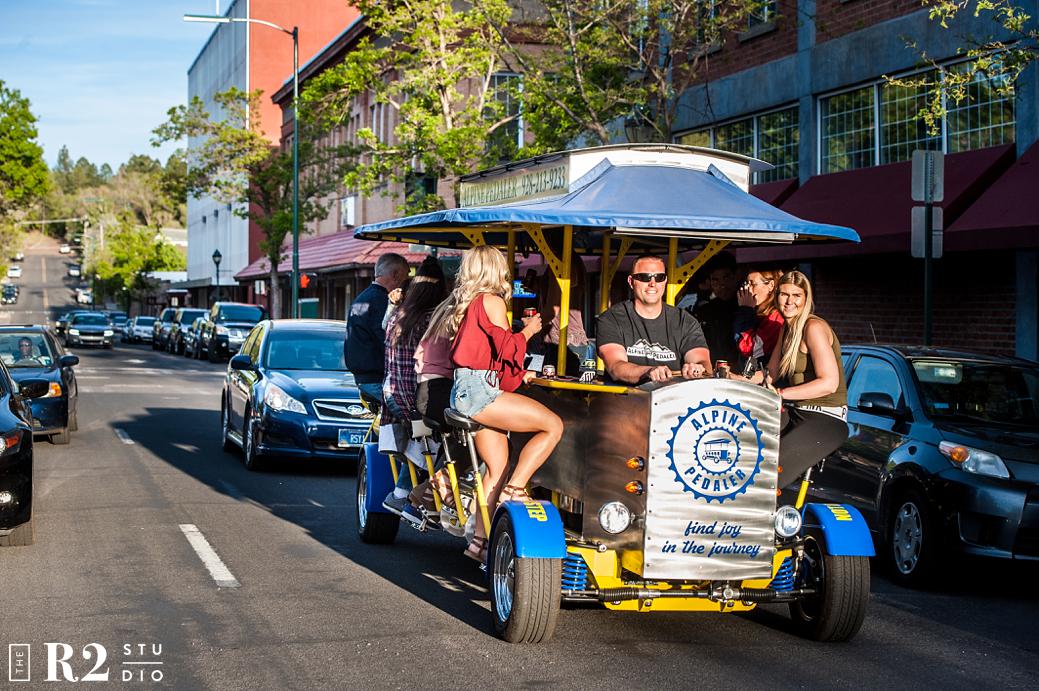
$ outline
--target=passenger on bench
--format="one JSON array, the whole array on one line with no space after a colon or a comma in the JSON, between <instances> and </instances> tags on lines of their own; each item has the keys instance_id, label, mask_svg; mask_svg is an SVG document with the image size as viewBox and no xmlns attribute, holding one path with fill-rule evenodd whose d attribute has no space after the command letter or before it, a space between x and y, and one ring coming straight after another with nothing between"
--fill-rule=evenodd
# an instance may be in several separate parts
<instances>
[{"instance_id":1,"label":"passenger on bench","mask_svg":"<svg viewBox=\"0 0 1039 691\"><path fill-rule=\"evenodd\" d=\"M443 318L446 333L453 336L452 359L456 367L451 398L452 408L485 427L475 434L476 449L487 467L483 481L489 507L494 508L499 500L530 500L525 488L536 470L543 464L560 440L563 429L561 418L539 402L513 392L523 383L533 378L534 373L525 371L523 366L528 340L543 329L540 315L523 319L523 330L513 334L508 321L506 300L511 293L510 267L501 252L490 246L479 246L466 251L461 262L456 285L451 295L434 316L434 323ZM509 457L509 441L506 432L534 433L521 451L509 483L503 485ZM466 556L482 563L486 560L487 538L482 521L475 520L475 536L465 552Z\"/></svg>"}]
</instances>

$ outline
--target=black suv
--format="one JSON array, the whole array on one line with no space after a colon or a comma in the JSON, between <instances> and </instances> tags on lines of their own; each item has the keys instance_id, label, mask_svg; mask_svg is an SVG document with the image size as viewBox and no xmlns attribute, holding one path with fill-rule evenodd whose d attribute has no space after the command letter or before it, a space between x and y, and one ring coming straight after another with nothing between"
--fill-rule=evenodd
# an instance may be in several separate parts
<instances>
[{"instance_id":1,"label":"black suv","mask_svg":"<svg viewBox=\"0 0 1039 691\"><path fill-rule=\"evenodd\" d=\"M206 310L195 308L182 308L177 310L174 316L167 340L166 347L168 352L176 354L183 354L186 333L195 319L206 315Z\"/></svg>"},{"instance_id":2,"label":"black suv","mask_svg":"<svg viewBox=\"0 0 1039 691\"><path fill-rule=\"evenodd\" d=\"M226 302L216 302L209 311L206 320L202 325L199 338L200 348L206 351L209 361L216 362L237 353L250 330L259 322L268 318L266 309L261 306L242 303Z\"/></svg>"},{"instance_id":3,"label":"black suv","mask_svg":"<svg viewBox=\"0 0 1039 691\"><path fill-rule=\"evenodd\" d=\"M166 349L168 342L177 308L165 308L160 314L153 324L153 331L152 346L153 350Z\"/></svg>"}]
</instances>

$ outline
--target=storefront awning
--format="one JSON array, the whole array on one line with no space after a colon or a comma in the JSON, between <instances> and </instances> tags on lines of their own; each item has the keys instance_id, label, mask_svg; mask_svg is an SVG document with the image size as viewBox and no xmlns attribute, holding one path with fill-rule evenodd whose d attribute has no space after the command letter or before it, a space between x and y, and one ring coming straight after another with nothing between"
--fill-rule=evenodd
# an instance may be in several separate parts
<instances>
[{"instance_id":1,"label":"storefront awning","mask_svg":"<svg viewBox=\"0 0 1039 691\"><path fill-rule=\"evenodd\" d=\"M410 264L419 264L429 253L420 252L416 246L393 242L372 242L353 238L352 231L342 231L337 233L323 236L301 238L299 242L299 267L301 271L323 272L373 266L380 255L390 252L401 254ZM265 256L257 260L235 275L236 280L243 281L266 278L269 274L270 264ZM283 250L282 259L278 266L278 273L290 274L292 267L290 246Z\"/></svg>"},{"instance_id":2,"label":"storefront awning","mask_svg":"<svg viewBox=\"0 0 1039 691\"><path fill-rule=\"evenodd\" d=\"M919 203L911 200L911 162L898 163L812 177L780 205L782 209L796 216L823 223L855 227L862 239L862 245L837 244L741 250L739 259L750 261L788 260L867 253L908 252L910 246L911 208ZM1004 145L948 155L945 160L945 193L942 205L946 228L1013 163L1014 145Z\"/></svg>"},{"instance_id":3,"label":"storefront awning","mask_svg":"<svg viewBox=\"0 0 1039 691\"><path fill-rule=\"evenodd\" d=\"M1039 143L1035 143L968 208L964 213L951 224L947 224L943 245L949 250L1002 249L1010 248L1039 247L1039 207L1034 200L1039 189Z\"/></svg>"}]
</instances>

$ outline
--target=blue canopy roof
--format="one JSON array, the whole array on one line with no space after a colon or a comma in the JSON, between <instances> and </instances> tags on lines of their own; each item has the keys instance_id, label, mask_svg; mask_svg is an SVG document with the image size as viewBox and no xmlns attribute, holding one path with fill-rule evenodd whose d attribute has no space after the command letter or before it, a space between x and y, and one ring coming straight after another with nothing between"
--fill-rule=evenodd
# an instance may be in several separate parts
<instances>
[{"instance_id":1,"label":"blue canopy roof","mask_svg":"<svg viewBox=\"0 0 1039 691\"><path fill-rule=\"evenodd\" d=\"M702 245L709 239L726 239L734 242L756 244L782 243L800 239L860 241L856 232L849 228L806 221L778 209L740 189L713 166L707 171L677 166L638 164L614 164L606 159L575 184L573 189L563 196L493 206L447 209L361 226L355 232L355 237L369 239L390 239L434 245L469 245L462 228L480 228L488 244L504 245L507 231L519 224L575 227L575 250L600 248L602 231L611 230L620 235L680 237L684 249Z\"/></svg>"}]
</instances>

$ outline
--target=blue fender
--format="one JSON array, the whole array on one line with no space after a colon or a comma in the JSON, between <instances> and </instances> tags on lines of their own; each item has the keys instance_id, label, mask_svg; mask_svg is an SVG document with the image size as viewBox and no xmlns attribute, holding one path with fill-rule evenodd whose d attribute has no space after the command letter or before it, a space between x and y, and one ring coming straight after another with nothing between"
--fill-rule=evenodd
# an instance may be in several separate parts
<instances>
[{"instance_id":1,"label":"blue fender","mask_svg":"<svg viewBox=\"0 0 1039 691\"><path fill-rule=\"evenodd\" d=\"M566 545L563 525L556 507L547 501L506 501L497 508L492 524L492 536L503 515L508 514L512 526L516 552L516 556L523 558L554 558L563 559L566 555ZM489 552L493 554L493 544Z\"/></svg>"},{"instance_id":2,"label":"blue fender","mask_svg":"<svg viewBox=\"0 0 1039 691\"><path fill-rule=\"evenodd\" d=\"M388 456L378 451L378 444L374 442L366 442L363 450L366 460L367 485L366 508L369 513L392 513L383 508L382 503L388 493L392 491L395 485Z\"/></svg>"},{"instance_id":3,"label":"blue fender","mask_svg":"<svg viewBox=\"0 0 1039 691\"><path fill-rule=\"evenodd\" d=\"M845 504L827 504L809 503L804 506L803 515L805 525L816 525L821 528L824 539L826 554L833 556L855 556L870 557L875 556L874 545L868 525L859 511L852 506Z\"/></svg>"}]
</instances>

